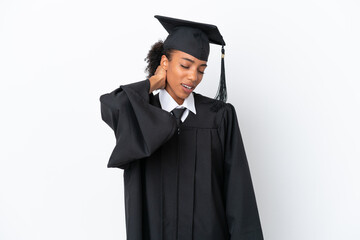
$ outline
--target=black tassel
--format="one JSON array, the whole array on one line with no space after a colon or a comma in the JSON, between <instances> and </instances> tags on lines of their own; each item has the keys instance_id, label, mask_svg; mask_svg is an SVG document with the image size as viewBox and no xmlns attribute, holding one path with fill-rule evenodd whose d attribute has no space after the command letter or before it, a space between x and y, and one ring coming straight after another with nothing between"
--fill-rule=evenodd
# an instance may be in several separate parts
<instances>
[{"instance_id":1,"label":"black tassel","mask_svg":"<svg viewBox=\"0 0 360 240\"><path fill-rule=\"evenodd\" d=\"M225 52L224 45L222 45L222 50L221 69L220 81L217 93L215 99L219 100L223 102L226 102L227 100L227 93L225 77L225 69L224 62Z\"/></svg>"}]
</instances>

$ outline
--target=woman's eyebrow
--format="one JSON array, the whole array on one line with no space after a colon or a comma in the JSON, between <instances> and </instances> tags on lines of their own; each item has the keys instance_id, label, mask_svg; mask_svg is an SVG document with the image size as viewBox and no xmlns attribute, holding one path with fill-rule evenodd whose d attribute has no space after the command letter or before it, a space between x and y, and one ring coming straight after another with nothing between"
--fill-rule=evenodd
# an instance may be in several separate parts
<instances>
[{"instance_id":1,"label":"woman's eyebrow","mask_svg":"<svg viewBox=\"0 0 360 240\"><path fill-rule=\"evenodd\" d=\"M194 63L194 61L188 58L182 58L182 59L192 62L190 63Z\"/></svg>"},{"instance_id":2,"label":"woman's eyebrow","mask_svg":"<svg viewBox=\"0 0 360 240\"><path fill-rule=\"evenodd\" d=\"M192 63L194 63L194 60L192 60L188 58L183 58L181 59L186 60ZM207 64L201 64L201 66L205 66L206 68Z\"/></svg>"}]
</instances>

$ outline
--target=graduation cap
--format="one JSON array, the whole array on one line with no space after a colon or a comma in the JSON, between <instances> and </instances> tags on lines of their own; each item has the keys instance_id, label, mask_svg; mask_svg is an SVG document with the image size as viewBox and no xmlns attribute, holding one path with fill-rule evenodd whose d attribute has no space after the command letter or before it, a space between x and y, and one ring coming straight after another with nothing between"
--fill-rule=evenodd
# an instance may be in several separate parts
<instances>
[{"instance_id":1,"label":"graduation cap","mask_svg":"<svg viewBox=\"0 0 360 240\"><path fill-rule=\"evenodd\" d=\"M217 27L214 25L202 23L179 19L156 15L155 16L166 30L169 34L164 43L164 50L173 49L182 51L202 60L207 62L210 50L209 43L217 44L222 46L222 50L221 71L219 88L215 98L224 102L226 102L227 98L226 85L225 79L224 58L225 52L224 48L225 44L224 40Z\"/></svg>"}]
</instances>

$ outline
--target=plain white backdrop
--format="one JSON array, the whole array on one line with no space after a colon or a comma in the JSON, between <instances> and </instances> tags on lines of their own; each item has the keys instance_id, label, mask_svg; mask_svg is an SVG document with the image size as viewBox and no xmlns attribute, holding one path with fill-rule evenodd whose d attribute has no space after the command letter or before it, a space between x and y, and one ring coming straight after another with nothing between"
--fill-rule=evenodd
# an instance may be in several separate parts
<instances>
[{"instance_id":1,"label":"plain white backdrop","mask_svg":"<svg viewBox=\"0 0 360 240\"><path fill-rule=\"evenodd\" d=\"M145 55L155 41L166 38L166 32L153 16L157 14L215 24L218 26L227 44L225 60L229 99L236 109L254 183L265 239L270 240L359 240L360 198L360 126L360 75L359 71L360 61L360 3L355 0L321 0L189 1L41 0L0 0L0 184L0 240L97 240L101 239L112 240L126 239L123 194L123 170L105 168L116 138L110 128L101 120L99 96L116 88L120 85L145 79ZM197 92L210 96L215 96L220 72L220 47L212 45L207 71Z\"/></svg>"}]
</instances>

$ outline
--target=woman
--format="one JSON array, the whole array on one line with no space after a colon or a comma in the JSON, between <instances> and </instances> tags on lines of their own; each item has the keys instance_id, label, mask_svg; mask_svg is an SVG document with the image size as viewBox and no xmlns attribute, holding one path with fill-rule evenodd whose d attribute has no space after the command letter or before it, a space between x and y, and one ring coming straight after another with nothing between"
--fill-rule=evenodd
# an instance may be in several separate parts
<instances>
[{"instance_id":1,"label":"woman","mask_svg":"<svg viewBox=\"0 0 360 240\"><path fill-rule=\"evenodd\" d=\"M150 239L155 240L258 240L263 238L252 182L234 107L230 104L203 96L193 91L201 81L205 70L209 53L209 43L226 45L216 26L160 16L155 16L170 34L165 41L156 43L150 51L147 57L149 75L147 80L122 86L100 97L102 118L114 130L117 141L107 166L124 169L126 219L127 239L132 240ZM220 100L226 99L226 91L220 91ZM224 77L219 90L225 90ZM151 92L160 89L156 96Z\"/></svg>"}]
</instances>

